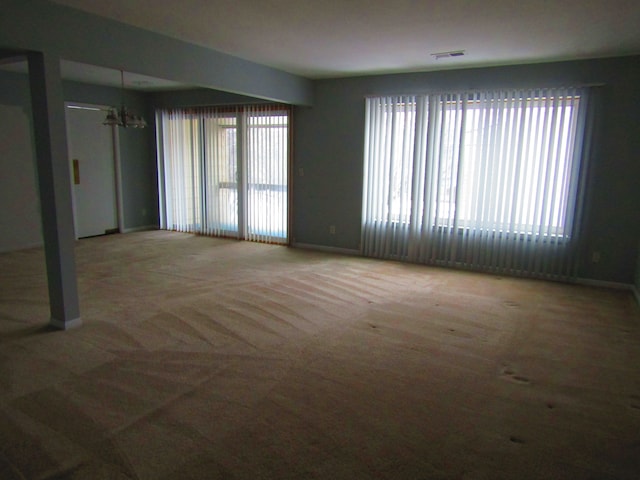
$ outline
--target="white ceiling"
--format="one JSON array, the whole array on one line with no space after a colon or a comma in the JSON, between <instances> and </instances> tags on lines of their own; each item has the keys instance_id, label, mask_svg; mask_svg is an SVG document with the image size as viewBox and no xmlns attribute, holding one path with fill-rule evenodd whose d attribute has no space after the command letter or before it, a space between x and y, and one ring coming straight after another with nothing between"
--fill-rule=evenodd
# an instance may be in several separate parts
<instances>
[{"instance_id":1,"label":"white ceiling","mask_svg":"<svg viewBox=\"0 0 640 480\"><path fill-rule=\"evenodd\" d=\"M640 54L640 0L312 0L96 0L53 0L59 3L266 65L311 78L318 78L380 73L417 71ZM465 49L465 56L435 60L430 53Z\"/></svg>"}]
</instances>

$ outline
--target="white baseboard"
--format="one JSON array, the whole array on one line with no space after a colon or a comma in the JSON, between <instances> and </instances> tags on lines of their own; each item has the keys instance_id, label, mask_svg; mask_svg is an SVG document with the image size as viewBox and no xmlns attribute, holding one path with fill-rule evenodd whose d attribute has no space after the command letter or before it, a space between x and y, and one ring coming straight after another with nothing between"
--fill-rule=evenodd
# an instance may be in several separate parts
<instances>
[{"instance_id":1,"label":"white baseboard","mask_svg":"<svg viewBox=\"0 0 640 480\"><path fill-rule=\"evenodd\" d=\"M622 290L631 290L633 287L633 285L624 283L598 280L582 278L576 278L575 283L582 285L589 286L606 288Z\"/></svg>"},{"instance_id":2,"label":"white baseboard","mask_svg":"<svg viewBox=\"0 0 640 480\"><path fill-rule=\"evenodd\" d=\"M130 233L144 231L155 230L159 229L157 225L145 225L147 226L142 226L129 228L125 228L122 232L123 233Z\"/></svg>"},{"instance_id":3,"label":"white baseboard","mask_svg":"<svg viewBox=\"0 0 640 480\"><path fill-rule=\"evenodd\" d=\"M356 249L351 249L311 244L301 243L292 243L290 247L296 248L310 250L348 255L355 256L360 256L361 252Z\"/></svg>"},{"instance_id":4,"label":"white baseboard","mask_svg":"<svg viewBox=\"0 0 640 480\"><path fill-rule=\"evenodd\" d=\"M638 305L640 305L640 292L636 286L632 284L628 284L622 283L596 280L579 278L574 282L581 285L614 289L631 291Z\"/></svg>"},{"instance_id":5,"label":"white baseboard","mask_svg":"<svg viewBox=\"0 0 640 480\"><path fill-rule=\"evenodd\" d=\"M80 317L70 320L66 321L61 321L52 317L50 320L50 325L58 329L67 330L80 327L82 325L82 321Z\"/></svg>"}]
</instances>

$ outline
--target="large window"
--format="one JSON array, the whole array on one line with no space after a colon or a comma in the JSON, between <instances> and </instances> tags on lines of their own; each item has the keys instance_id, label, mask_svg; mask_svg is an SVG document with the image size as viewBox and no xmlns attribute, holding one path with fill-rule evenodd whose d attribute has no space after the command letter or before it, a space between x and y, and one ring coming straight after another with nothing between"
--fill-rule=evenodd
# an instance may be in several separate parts
<instances>
[{"instance_id":1,"label":"large window","mask_svg":"<svg viewBox=\"0 0 640 480\"><path fill-rule=\"evenodd\" d=\"M363 219L363 249L365 254L439 264L445 264L507 272L559 276L568 275L576 228L586 101L586 92L582 88L520 91L463 92L432 95L367 98Z\"/></svg>"},{"instance_id":2,"label":"large window","mask_svg":"<svg viewBox=\"0 0 640 480\"><path fill-rule=\"evenodd\" d=\"M162 110L157 113L158 137L161 228L220 236L228 236L266 242L286 243L288 236L288 202L289 110L283 107L263 106L252 106L240 108L211 108Z\"/></svg>"}]
</instances>

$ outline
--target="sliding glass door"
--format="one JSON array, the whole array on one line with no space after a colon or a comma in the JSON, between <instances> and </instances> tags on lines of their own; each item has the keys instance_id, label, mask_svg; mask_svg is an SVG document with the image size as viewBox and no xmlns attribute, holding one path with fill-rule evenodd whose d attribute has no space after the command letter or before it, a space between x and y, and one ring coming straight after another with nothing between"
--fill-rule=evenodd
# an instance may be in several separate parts
<instances>
[{"instance_id":1,"label":"sliding glass door","mask_svg":"<svg viewBox=\"0 0 640 480\"><path fill-rule=\"evenodd\" d=\"M246 217L246 239L261 241L275 241L279 238L287 238L288 202L288 116L278 112L262 111L250 111L246 118Z\"/></svg>"},{"instance_id":2,"label":"sliding glass door","mask_svg":"<svg viewBox=\"0 0 640 480\"><path fill-rule=\"evenodd\" d=\"M162 110L157 113L158 155L160 192L161 228L272 243L288 243L289 108L269 105L218 109L214 108Z\"/></svg>"}]
</instances>

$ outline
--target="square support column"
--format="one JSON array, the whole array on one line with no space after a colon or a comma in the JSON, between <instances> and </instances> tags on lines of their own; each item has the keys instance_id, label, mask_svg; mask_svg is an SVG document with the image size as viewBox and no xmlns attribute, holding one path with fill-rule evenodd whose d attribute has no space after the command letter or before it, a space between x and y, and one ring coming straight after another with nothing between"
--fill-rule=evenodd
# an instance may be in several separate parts
<instances>
[{"instance_id":1,"label":"square support column","mask_svg":"<svg viewBox=\"0 0 640 480\"><path fill-rule=\"evenodd\" d=\"M75 250L75 237L71 191L71 185L66 136L66 126L59 57L50 54L39 52L30 52L28 56L30 88L36 152L39 189L50 307L50 325L60 329L67 329L81 325L76 273Z\"/></svg>"}]
</instances>

